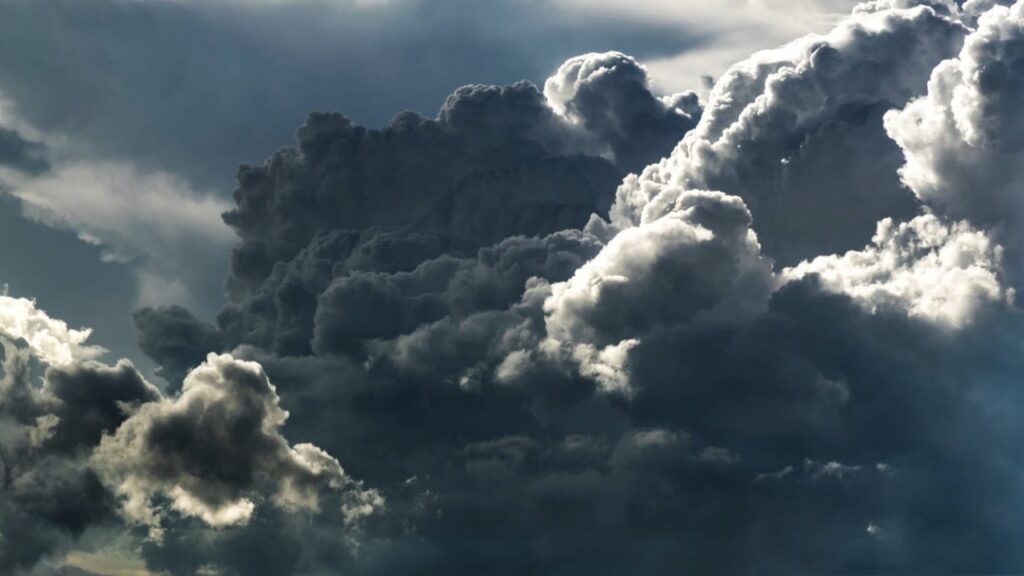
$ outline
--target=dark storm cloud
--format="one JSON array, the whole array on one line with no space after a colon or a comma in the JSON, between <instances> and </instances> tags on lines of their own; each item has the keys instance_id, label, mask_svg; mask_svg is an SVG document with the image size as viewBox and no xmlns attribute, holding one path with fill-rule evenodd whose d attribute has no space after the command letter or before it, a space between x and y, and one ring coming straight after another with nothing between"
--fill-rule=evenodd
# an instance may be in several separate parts
<instances>
[{"instance_id":1,"label":"dark storm cloud","mask_svg":"<svg viewBox=\"0 0 1024 576\"><path fill-rule=\"evenodd\" d=\"M1023 501L1016 480L1021 461L1012 448L1023 431L1007 408L1019 400L1020 318L1002 270L1002 249L988 230L930 214L916 215L914 200L898 189L899 150L882 132L882 114L922 91L931 68L958 49L966 32L955 9L891 8L877 3L830 34L738 67L714 89L708 114L670 158L621 186L611 222L590 218L584 232L532 214L535 230L519 229L511 197L474 201L473 218L422 218L433 180L418 161L442 171L453 165L437 136L455 125L472 128L474 146L457 154L460 162L500 172L494 161L528 162L526 151L610 152L617 164L643 131L617 105L635 98L660 111L633 80L637 70L610 54L567 63L546 87L545 98L578 131L554 131L534 88L465 88L453 96L436 122L403 115L386 132L356 132L370 151L379 141L434 137L430 146L393 145L392 173L416 167L416 191L366 171L374 156L339 153L355 147L349 122L315 117L300 133L300 151L279 153L265 167L243 170L231 221L242 238L231 269L235 300L220 317L220 328L280 386L288 436L320 444L386 498L387 508L366 522L357 556L318 537L338 530L322 518L301 539L268 520L199 548L202 560L176 561L173 552L204 538L188 530L169 534L168 549L147 547L150 565L183 575L203 560L240 573L252 568L244 541L280 538L290 550L277 574L346 570L355 573L575 573L866 572L928 570L1014 570L1024 563L1012 546ZM850 207L849 192L878 194L857 206L856 231L838 230L839 216L791 238L807 244L781 257L820 256L791 269L772 265L785 243L783 222L803 222L829 205ZM540 201L538 214L551 214L569 187L510 186L490 176L472 195L495 189ZM722 186L723 192L694 190L696 173ZM383 193L360 201L364 181ZM493 232L534 235L495 242ZM383 208L395 197L408 198L401 210ZM766 203L773 190L791 194ZM473 229L473 219L499 223ZM558 100L559 85L575 92ZM838 246L859 250L829 256Z\"/></svg>"},{"instance_id":2,"label":"dark storm cloud","mask_svg":"<svg viewBox=\"0 0 1024 576\"><path fill-rule=\"evenodd\" d=\"M203 2L95 0L85 4L72 0L1 0L0 9L0 97L4 110L58 142L61 154L49 160L58 171L49 190L76 190L76 194L43 205L56 210L45 223L66 226L106 245L105 255L125 251L138 260L127 266L102 264L88 245L70 249L81 255L73 259L47 250L34 255L31 268L25 271L24 254L0 254L6 281L19 294L34 295L66 317L97 327L97 338L120 354L137 355L139 350L122 336L132 306L184 303L202 317L211 318L223 303L221 284L227 248L216 249L190 232L149 244L146 240L154 231L182 225L174 218L145 221L138 229L131 226L146 210L136 209L109 220L89 221L91 195L77 192L79 185L93 190L112 187L106 176L124 166L134 167L136 177L164 171L198 196L227 199L237 164L258 159L290 139L296 125L313 110L343 110L366 125L382 126L399 110L412 109L431 114L453 87L472 82L504 83L525 77L539 82L566 57L592 50L617 48L645 57L673 54L701 43L701 34L664 23L624 22L603 14L555 18L547 2L500 1L483 4L464 0L380 2ZM4 228L8 237L49 246L63 242L64 233L21 223L17 204L0 204L0 220L19 220ZM42 283L40 279L71 267L82 270L91 288L104 284L89 296L55 288L66 282ZM46 167L33 146L26 158L19 144L18 163L36 173ZM66 162L107 162L93 171L66 174L58 169ZM137 192L159 188L161 183L141 178L125 187ZM8 158L9 134L0 138L0 158ZM102 201L127 206L135 195ZM118 237L106 224L129 232L129 238ZM187 263L178 261L181 253L194 255Z\"/></svg>"},{"instance_id":3,"label":"dark storm cloud","mask_svg":"<svg viewBox=\"0 0 1024 576\"><path fill-rule=\"evenodd\" d=\"M999 232L968 214L922 208L899 190L900 147L884 138L882 115L928 89L930 102L952 83L924 83L930 72L1013 52L1021 7L995 11L977 24L949 2L926 7L896 2L870 2L829 34L753 57L722 77L699 124L670 149L698 117L692 96L655 98L637 64L620 53L589 54L567 62L545 85L471 86L456 90L434 120L403 112L382 130L368 130L337 114L314 114L298 132L298 144L240 172L235 208L224 216L240 237L227 275L231 301L212 327L182 308L145 309L135 316L143 345L179 392L161 397L125 363L111 368L89 362L83 335L41 318L24 301L4 326L39 358L66 358L39 387L4 387L14 456L3 453L5 479L54 466L91 477L99 512L78 525L120 518L150 531L141 548L149 568L177 575L209 570L229 574L494 574L1008 572L1024 568L1016 542L1022 510L1019 406L1023 317L1014 303ZM39 497L11 490L4 503L45 520ZM990 105L985 124L997 132L1011 106ZM991 82L992 102L1013 95L1014 82ZM25 540L45 543L24 565L74 536ZM909 153L903 179L914 172L914 137L896 140ZM624 171L669 157L625 181L611 197ZM960 64L944 62L967 36ZM927 118L957 107L941 99ZM68 444L62 425L82 441ZM83 396L77 381L100 393Z\"/></svg>"},{"instance_id":4,"label":"dark storm cloud","mask_svg":"<svg viewBox=\"0 0 1024 576\"><path fill-rule=\"evenodd\" d=\"M39 560L68 545L92 524L111 520L112 500L88 466L78 448L91 434L96 441L102 428L115 426L123 418L113 405L118 398L137 399L130 389L107 394L116 389L116 383L103 381L103 374L95 374L91 382L102 384L95 394L85 398L59 384L51 390L40 390L32 382L41 368L25 348L16 344L4 334L0 337L4 350L0 393L0 505L3 513L0 517L0 568L7 572L30 568ZM62 421L55 411L71 417L69 422ZM66 399L55 395L70 391ZM84 431L86 438L77 438Z\"/></svg>"},{"instance_id":5,"label":"dark storm cloud","mask_svg":"<svg viewBox=\"0 0 1024 576\"><path fill-rule=\"evenodd\" d=\"M506 86L471 85L448 96L434 121L410 112L398 114L384 130L369 130L338 114L314 114L298 132L298 147L280 150L262 165L241 168L235 208L223 216L243 240L233 251L227 286L231 303L218 317L228 346L246 342L286 354L309 354L317 314L327 318L340 302L359 302L364 311L391 309L393 323L370 321L364 329L348 309L345 330L364 339L401 333L447 313L449 308L503 307L517 297L523 281L534 275L564 278L596 251L583 245L594 240L569 234L537 242L525 239L505 242L473 259L478 249L514 236L543 236L564 229L580 229L594 213L604 213L627 166L653 161L663 155L699 118L700 108L691 92L660 100L648 91L646 72L634 60L617 52L577 57L554 74L544 93L528 81ZM181 377L166 349L163 325L169 323L197 335L205 330L176 310L143 311L135 317L148 353ZM430 294L443 290L453 273L456 283L479 286L458 301L440 302ZM398 283L386 288L375 273L408 272ZM317 300L330 289L332 302L319 314ZM415 303L401 307L396 300L400 291L407 300L416 293ZM190 362L201 357L201 347L192 347ZM333 331L332 320L324 319L321 330ZM323 350L349 346L338 341ZM206 344L218 336L207 332ZM518 259L541 258L536 264ZM445 253L451 258L431 262Z\"/></svg>"},{"instance_id":6,"label":"dark storm cloud","mask_svg":"<svg viewBox=\"0 0 1024 576\"><path fill-rule=\"evenodd\" d=\"M310 443L290 444L278 431L288 414L279 408L276 392L258 365L213 355L187 375L181 395L165 397L125 359L111 367L89 359L100 352L84 344L89 333L71 330L37 308L31 301L0 296L0 344L4 345L0 380L0 568L6 573L30 573L39 560L68 551L89 530L116 527L119 516L130 524L148 528L153 542L159 542L163 525L194 517L211 526L243 524L266 504L274 504L276 522L288 522L301 511L308 517L321 511L322 503L333 507L334 525L345 534L357 532L362 521L385 504L379 494L344 474L337 460Z\"/></svg>"},{"instance_id":7,"label":"dark storm cloud","mask_svg":"<svg viewBox=\"0 0 1024 576\"><path fill-rule=\"evenodd\" d=\"M134 312L133 319L139 335L139 348L160 367L162 377L171 382L180 382L188 371L201 363L209 352L222 349L222 337L215 327L198 319L188 310L180 306L171 306L158 308L144 308Z\"/></svg>"}]
</instances>

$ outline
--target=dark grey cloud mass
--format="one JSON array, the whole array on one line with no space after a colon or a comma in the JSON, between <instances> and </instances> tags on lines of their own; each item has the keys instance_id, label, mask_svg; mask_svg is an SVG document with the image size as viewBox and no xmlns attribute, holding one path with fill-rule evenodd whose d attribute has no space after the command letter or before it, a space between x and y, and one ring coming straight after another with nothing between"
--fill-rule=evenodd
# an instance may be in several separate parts
<instances>
[{"instance_id":1,"label":"dark grey cloud mass","mask_svg":"<svg viewBox=\"0 0 1024 576\"><path fill-rule=\"evenodd\" d=\"M0 330L5 352L0 394L0 568L30 572L109 531L122 533L154 574L753 574L1010 573L1024 570L1020 402L1024 316L1017 305L1019 238L1012 230L1019 212L1013 72L1024 25L1024 4L880 1L864 3L830 32L751 56L721 77L702 106L693 94L655 97L643 67L622 52L592 53L570 59L543 84L469 85L451 93L434 119L403 112L382 129L368 129L340 114L314 113L296 133L296 144L239 171L233 206L222 217L238 237L226 276L227 303L213 323L180 306L143 308L134 315L142 349L159 367L165 390L150 385L129 362L101 365L84 332L69 329L26 300L0 296Z\"/></svg>"},{"instance_id":2,"label":"dark grey cloud mass","mask_svg":"<svg viewBox=\"0 0 1024 576\"><path fill-rule=\"evenodd\" d=\"M412 109L431 115L453 87L474 82L505 83L522 78L540 81L565 58L588 51L618 49L643 57L675 54L704 42L701 32L665 22L625 21L603 13L568 14L543 1L470 2L465 0L377 2L304 0L297 2L118 0L1 0L0 13L0 129L21 131L17 139L6 130L0 137L0 168L18 162L30 175L45 176L51 185L43 190L17 192L11 204L4 184L0 220L20 220L23 211L47 226L29 226L19 221L4 227L6 241L35 245L62 244L69 231L103 247L91 255L87 245L73 250L83 256L72 258L49 252L0 254L4 282L17 294L34 297L61 316L96 328L96 338L121 355L139 355L125 328L132 308L141 305L187 303L199 316L211 318L223 304L222 283L230 238L188 229L193 197L211 200L199 208L218 226L215 204L228 201L236 166L262 157L291 138L295 128L312 110L342 110L365 125L384 126L397 111ZM96 198L98 190L120 187L138 194L167 186L152 175L173 176L180 212L146 220L146 210L172 191L162 189L134 208L126 197ZM79 296L73 291L53 289L68 282L40 284L38 276L73 266L92 284L105 283L105 292ZM21 145L39 139L20 129L27 123L58 150ZM125 207L109 219L94 210L98 203ZM164 226L178 232L142 242L141 235ZM118 253L119 263L102 262L100 256ZM53 195L54 190L75 190L65 198Z\"/></svg>"}]
</instances>

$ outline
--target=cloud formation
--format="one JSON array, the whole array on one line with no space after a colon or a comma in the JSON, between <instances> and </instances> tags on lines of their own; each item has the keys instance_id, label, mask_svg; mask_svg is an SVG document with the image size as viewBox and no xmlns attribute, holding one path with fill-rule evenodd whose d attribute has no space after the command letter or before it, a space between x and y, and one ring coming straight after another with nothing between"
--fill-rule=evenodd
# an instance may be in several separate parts
<instances>
[{"instance_id":1,"label":"cloud formation","mask_svg":"<svg viewBox=\"0 0 1024 576\"><path fill-rule=\"evenodd\" d=\"M886 216L909 217L916 211L913 198L903 190L894 172L902 161L901 152L883 132L881 118L885 111L905 103L923 90L932 66L958 51L966 31L960 22L925 6L859 12L842 21L829 34L806 36L779 49L760 52L731 68L715 85L701 125L687 135L670 157L645 169L638 177L627 179L619 189L610 214L613 226L631 226L660 217L661 211L681 189L719 189L739 196L749 205L757 232L768 254L786 266L817 255L859 248L869 239L877 221Z\"/></svg>"},{"instance_id":2,"label":"cloud formation","mask_svg":"<svg viewBox=\"0 0 1024 576\"><path fill-rule=\"evenodd\" d=\"M148 569L174 574L481 573L502 574L1008 572L1024 567L1016 538L1021 516L1019 386L1024 318L1015 301L1013 210L1013 52L1024 7L904 1L865 2L831 31L752 56L719 79L702 110L691 95L655 97L643 67L622 53L587 54L567 61L544 85L468 86L454 91L433 120L403 112L381 131L363 128L340 114L313 114L297 133L298 144L239 171L234 207L223 218L239 237L226 278L230 301L212 325L181 307L143 308L135 316L143 348L163 369L169 392L159 392L126 363L110 367L75 356L32 386L27 355L9 352L4 408L5 505L65 539L37 538L36 553L16 560L24 566L72 541L77 533L50 520L37 487L101 494L79 513L79 528L122 521L135 528ZM20 331L29 352L34 332L53 332L62 342L80 336L41 320ZM72 481L38 484L45 464ZM945 187L962 173L971 190Z\"/></svg>"},{"instance_id":3,"label":"cloud formation","mask_svg":"<svg viewBox=\"0 0 1024 576\"><path fill-rule=\"evenodd\" d=\"M1019 166L1024 143L1016 105L1024 91L1019 72L1024 61L1024 54L1019 47L1024 34L1024 7L1016 3L1012 6L994 5L977 18L977 28L968 38L957 56L941 63L932 72L926 95L916 99L901 110L891 112L885 116L885 128L903 150L907 161L900 169L901 179L924 203L954 218L966 218L985 227L999 227L1001 237L1005 238L1015 282L1019 285L1021 270L1021 238L1019 234L1021 172Z\"/></svg>"},{"instance_id":4,"label":"cloud formation","mask_svg":"<svg viewBox=\"0 0 1024 576\"><path fill-rule=\"evenodd\" d=\"M869 572L919 570L1007 570L1022 564L1009 537L1020 509L1013 441L1023 432L1007 407L1017 400L1021 316L1007 259L1014 240L992 224L902 188L905 142L888 138L898 109L928 90L928 77L984 32L986 18L950 3L876 2L862 5L831 32L756 55L732 68L714 87L699 120L673 150L631 146L680 128L690 97L657 99L647 89L642 69L620 54L590 54L566 62L540 90L527 84L459 89L434 120L401 115L383 132L361 130L339 116L313 116L299 133L299 147L241 171L235 209L225 217L241 236L228 277L233 296L214 328L177 309L148 309L137 316L143 339L170 370L201 359L199 339L259 362L278 386L290 431L334 453L388 503L365 527L356 558L307 536L336 529L323 524L289 540L306 555L280 566L280 574L322 571L312 556L332 557L352 573L566 573ZM642 150L649 167L623 179L613 199L594 174L622 175ZM216 547L201 547L201 561L244 572L245 560ZM149 565L178 574L191 569L166 552L148 550ZM236 534L284 536L253 522ZM168 547L201 541L202 536L168 534Z\"/></svg>"},{"instance_id":5,"label":"cloud formation","mask_svg":"<svg viewBox=\"0 0 1024 576\"><path fill-rule=\"evenodd\" d=\"M159 540L167 509L216 527L248 522L258 503L270 502L286 514L320 513L321 490L335 494L335 514L351 531L385 504L379 494L347 476L336 459L310 443L290 444L279 432L288 414L279 408L275 390L257 364L214 355L187 376L181 395L167 398L125 359L112 366L90 359L103 351L87 346L88 331L74 331L37 309L31 301L0 297L0 341L4 349L0 376L0 538L0 568L13 574L29 569L44 557L70 549L88 530L110 530L117 517L148 527L150 538Z\"/></svg>"},{"instance_id":6,"label":"cloud formation","mask_svg":"<svg viewBox=\"0 0 1024 576\"><path fill-rule=\"evenodd\" d=\"M342 491L358 487L335 458L310 443L291 446L279 431L289 415L279 407L277 392L258 364L210 354L205 363L187 374L179 397L141 405L113 434L103 438L89 461L103 483L121 499L121 514L130 522L149 526L152 537L161 538L161 511L153 502L158 497L167 498L170 508L181 515L195 517L214 527L244 524L250 520L256 505L254 498L267 498L282 510L320 512L320 489ZM374 492L353 495L355 501L368 506L367 515L384 502Z\"/></svg>"}]
</instances>

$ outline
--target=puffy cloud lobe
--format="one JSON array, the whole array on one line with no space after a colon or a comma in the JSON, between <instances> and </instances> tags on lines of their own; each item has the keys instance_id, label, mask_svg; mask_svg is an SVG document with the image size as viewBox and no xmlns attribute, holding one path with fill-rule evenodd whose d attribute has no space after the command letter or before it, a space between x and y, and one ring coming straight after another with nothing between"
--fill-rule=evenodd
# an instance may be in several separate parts
<instances>
[{"instance_id":1,"label":"puffy cloud lobe","mask_svg":"<svg viewBox=\"0 0 1024 576\"><path fill-rule=\"evenodd\" d=\"M667 216L618 233L596 257L583 266L568 281L551 286L551 296L544 302L547 347L558 342L579 362L582 374L595 378L605 389L629 391L630 387L621 371L629 351L647 332L670 326L731 320L759 312L765 306L775 284L770 261L762 257L756 236L750 229L750 214L741 199L716 192L686 192L679 196Z\"/></svg>"},{"instance_id":2,"label":"puffy cloud lobe","mask_svg":"<svg viewBox=\"0 0 1024 576\"><path fill-rule=\"evenodd\" d=\"M223 337L215 327L198 319L188 310L180 306L168 306L157 308L142 308L133 313L133 319L138 331L140 349L160 366L161 374L167 381L176 384L181 382L188 371L201 363L211 351L223 349Z\"/></svg>"},{"instance_id":3,"label":"puffy cloud lobe","mask_svg":"<svg viewBox=\"0 0 1024 576\"><path fill-rule=\"evenodd\" d=\"M336 459L310 443L289 444L279 432L288 414L281 409L274 389L258 365L213 355L186 380L183 393L167 399L125 359L112 367L89 359L96 352L86 342L88 331L73 332L28 301L4 297L1 301L7 320L0 330L3 358L0 380L0 571L13 573L45 567L37 562L49 555L59 557L87 533L118 528L117 516L148 526L153 537L178 516L166 514L165 506L216 527L245 523L268 500L280 514L277 521L287 523L298 512L318 512L325 497L335 509L334 534L345 535L337 545L342 551L354 546L360 524L385 505L382 496L346 476ZM187 330L194 319L181 310L163 310Z\"/></svg>"},{"instance_id":4,"label":"puffy cloud lobe","mask_svg":"<svg viewBox=\"0 0 1024 576\"><path fill-rule=\"evenodd\" d=\"M840 256L822 256L784 271L783 276L789 280L797 280L810 274L817 275L825 289L848 295L872 313L887 308L956 328L973 319L980 308L995 302L1012 302L1014 291L1003 286L1001 275L1002 248L986 234L972 228L965 221L947 225L931 214L897 225L890 218L880 222L871 246L862 251L852 251Z\"/></svg>"},{"instance_id":5,"label":"puffy cloud lobe","mask_svg":"<svg viewBox=\"0 0 1024 576\"><path fill-rule=\"evenodd\" d=\"M894 171L901 161L899 150L885 135L880 118L887 109L905 103L922 90L932 67L958 50L966 31L960 23L923 6L857 14L846 19L827 35L805 37L777 50L764 51L732 67L715 85L699 125L685 137L670 157L646 168L640 176L628 178L618 190L610 221L620 229L659 217L657 196L692 189L712 189L739 196L750 206L756 229L767 253L785 266L810 257L859 247L869 238L877 220L889 216L902 218L914 214L913 197L901 191Z\"/></svg>"},{"instance_id":6,"label":"puffy cloud lobe","mask_svg":"<svg viewBox=\"0 0 1024 576\"><path fill-rule=\"evenodd\" d=\"M383 130L368 130L337 114L313 114L298 133L298 147L278 152L262 166L244 166L239 173L235 207L224 218L244 240L234 251L227 285L235 302L250 298L273 272L275 263L291 261L320 234L334 230L365 231L373 227L400 228L437 236L445 251L460 247L474 249L518 234L545 235L561 229L581 227L593 212L606 212L615 186L628 166L610 154L611 161L597 155L609 149L613 137L635 147L628 162L644 164L668 152L699 115L699 105L691 98L679 97L666 104L647 91L645 71L630 58L620 55L605 55L615 60L615 72L582 79L577 92L548 97L526 81L508 86L466 86L451 94L433 121L408 112L400 114ZM592 115L593 129L554 112L569 103L583 116Z\"/></svg>"},{"instance_id":7,"label":"puffy cloud lobe","mask_svg":"<svg viewBox=\"0 0 1024 576\"><path fill-rule=\"evenodd\" d=\"M772 288L770 263L762 258L756 236L749 230L750 214L741 199L716 192L686 192L677 198L671 211L660 219L626 230L615 236L597 256L579 269L570 280L553 286L551 298L545 303L548 333L555 338L604 345L638 335L662 325L686 324L702 314L709 319L734 317L745 312L754 312L766 302Z\"/></svg>"},{"instance_id":8,"label":"puffy cloud lobe","mask_svg":"<svg viewBox=\"0 0 1024 576\"><path fill-rule=\"evenodd\" d=\"M1011 7L996 5L978 17L977 29L970 34L958 56L942 63L933 70L926 95L908 104L904 109L887 114L885 124L888 132L903 150L907 162L900 170L901 178L923 202L954 218L966 218L979 226L1001 226L1015 283L1019 284L1021 238L1018 232L1021 212L1020 190L1023 182L1020 167L1024 143L1018 107L1024 90L1020 72L1024 69L1024 53L1021 49L1021 40L1024 36L1024 4L1017 2Z\"/></svg>"},{"instance_id":9,"label":"puffy cloud lobe","mask_svg":"<svg viewBox=\"0 0 1024 576\"><path fill-rule=\"evenodd\" d=\"M105 352L102 348L85 344L91 333L88 329L79 330L71 329L63 321L51 318L44 312L38 309L32 300L21 298L12 298L4 294L0 296L0 332L12 339L26 341L32 352L48 364L59 366L70 364L77 360L94 358Z\"/></svg>"},{"instance_id":10,"label":"puffy cloud lobe","mask_svg":"<svg viewBox=\"0 0 1024 576\"><path fill-rule=\"evenodd\" d=\"M155 399L159 394L126 362L110 368L91 361L82 361L46 368L47 351L32 347L33 335L23 333L17 341L2 333L3 357L0 381L0 570L12 573L30 569L40 559L70 545L90 527L111 521L114 502L85 460L102 433L114 431L135 405ZM45 326L37 325L35 329L46 330Z\"/></svg>"},{"instance_id":11,"label":"puffy cloud lobe","mask_svg":"<svg viewBox=\"0 0 1024 576\"><path fill-rule=\"evenodd\" d=\"M660 99L654 98L649 91L647 71L632 58L619 52L585 54L568 60L544 83L544 94L550 106L559 114L592 135L597 146L606 147L606 152L628 171L637 171L667 152L678 142L680 135L695 125L702 112L695 93L683 93Z\"/></svg>"},{"instance_id":12,"label":"puffy cloud lobe","mask_svg":"<svg viewBox=\"0 0 1024 576\"><path fill-rule=\"evenodd\" d=\"M162 512L154 500L165 497L173 510L185 516L197 517L213 527L248 523L259 500L269 498L275 505L286 510L319 511L320 490L361 491L360 487L345 474L337 460L311 444L290 445L279 431L288 415L279 405L277 393L258 364L211 354L203 365L190 372L178 397L144 404L112 434L104 437L90 459L101 480L121 499L121 512L128 521L149 526L153 535L159 538ZM359 502L370 506L381 501L360 496Z\"/></svg>"}]
</instances>

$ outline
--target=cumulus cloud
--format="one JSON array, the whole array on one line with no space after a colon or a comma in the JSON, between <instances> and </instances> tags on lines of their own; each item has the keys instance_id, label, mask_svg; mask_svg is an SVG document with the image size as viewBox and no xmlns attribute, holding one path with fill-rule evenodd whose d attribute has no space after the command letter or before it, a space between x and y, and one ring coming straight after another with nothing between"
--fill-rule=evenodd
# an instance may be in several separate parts
<instances>
[{"instance_id":1,"label":"cumulus cloud","mask_svg":"<svg viewBox=\"0 0 1024 576\"><path fill-rule=\"evenodd\" d=\"M880 119L885 111L906 102L921 91L934 65L958 51L966 31L958 21L925 6L861 13L847 18L827 34L806 36L779 49L760 52L731 68L714 86L700 124L684 138L672 155L622 183L610 213L612 224L625 228L660 216L658 195L671 196L687 189L717 189L743 198L753 214L755 228L768 254L782 264L793 264L805 258L859 247L869 239L876 221L887 216L908 217L916 210L911 196L902 191L894 172L902 160L899 149L886 136Z\"/></svg>"},{"instance_id":2,"label":"cumulus cloud","mask_svg":"<svg viewBox=\"0 0 1024 576\"><path fill-rule=\"evenodd\" d=\"M0 298L0 332L9 339L26 341L32 353L48 364L58 366L68 365L77 360L84 360L94 358L104 353L103 349L86 343L91 333L88 329L77 330L69 328L65 322L50 317L36 306L34 301L22 298L13 298L4 293Z\"/></svg>"},{"instance_id":3,"label":"cumulus cloud","mask_svg":"<svg viewBox=\"0 0 1024 576\"><path fill-rule=\"evenodd\" d=\"M111 367L91 359L104 351L87 345L88 330L75 331L38 309L32 301L0 296L0 341L3 353L0 368L0 559L0 570L17 574L31 569L40 559L68 551L90 531L116 530L118 517L149 528L151 536L159 538L163 526L182 517L194 517L213 527L245 525L263 503L270 503L286 517L320 512L324 498L331 498L343 549L352 545L360 524L384 506L382 495L347 476L336 459L310 443L290 444L280 433L288 414L279 407L275 389L257 364L214 355L190 373L180 394L167 398L126 359Z\"/></svg>"},{"instance_id":4,"label":"cumulus cloud","mask_svg":"<svg viewBox=\"0 0 1024 576\"><path fill-rule=\"evenodd\" d=\"M307 354L320 339L313 331L342 331L323 351L337 352L346 338L394 336L443 315L448 307L460 308L463 314L483 307L500 308L517 298L529 274L564 277L594 252L594 241L576 236L550 236L539 244L531 240L500 242L513 236L544 237L561 230L582 228L593 213L604 213L624 172L663 156L698 119L701 109L692 94L660 100L648 90L646 72L633 58L617 53L587 55L570 61L553 76L544 93L528 81L506 86L471 85L458 89L446 99L435 120L402 112L383 130L369 130L338 114L313 114L298 132L298 147L281 150L262 165L241 168L235 206L223 218L243 240L233 249L227 283L230 302L217 320L227 346L242 343L264 346L285 354ZM454 286L490 282L501 287L489 296L481 285L447 304L431 294L444 290L444 275L454 273ZM349 305L356 300L378 312L388 302L395 318L380 322ZM479 264L471 262L475 253L494 243L500 244L481 253ZM519 256L538 259L535 264L518 264Z\"/></svg>"},{"instance_id":5,"label":"cumulus cloud","mask_svg":"<svg viewBox=\"0 0 1024 576\"><path fill-rule=\"evenodd\" d=\"M0 368L0 545L0 570L13 573L31 569L40 559L70 545L90 527L111 520L112 501L84 459L101 434L115 429L131 406L154 399L158 393L126 362L110 368L87 359L103 352L84 343L89 332L68 330L63 322L48 317L30 301L2 297L0 307L7 321L0 331L4 359Z\"/></svg>"},{"instance_id":6,"label":"cumulus cloud","mask_svg":"<svg viewBox=\"0 0 1024 576\"><path fill-rule=\"evenodd\" d=\"M252 516L258 500L268 499L284 510L320 511L320 490L361 490L360 486L345 474L337 460L312 444L290 445L279 431L289 414L280 408L276 390L258 364L210 354L206 362L188 374L179 397L141 405L113 434L104 437L90 459L100 478L121 500L121 514L129 521L151 527L151 535L159 539L162 513L154 501L158 496L168 499L170 508L184 516L195 517L214 527L246 524ZM346 515L356 518L383 503L371 495L358 495L356 508L345 507Z\"/></svg>"},{"instance_id":7,"label":"cumulus cloud","mask_svg":"<svg viewBox=\"0 0 1024 576\"><path fill-rule=\"evenodd\" d=\"M1014 241L994 223L902 188L899 171L909 140L889 140L899 108L924 92L955 54L1017 9L994 8L984 16L946 1L865 3L833 30L742 61L717 83L700 118L686 110L688 98L655 98L641 66L619 53L590 54L568 61L546 85L472 86L456 90L433 120L405 113L383 130L365 130L340 115L313 115L299 131L298 146L240 171L235 207L224 216L240 237L227 278L231 300L213 327L181 308L146 309L135 316L145 348L171 374L184 375L181 393L132 406L90 457L100 485L117 494L121 515L164 536L142 550L151 569L186 575L201 569L243 573L508 573L553 572L620 573L1010 571L1024 565L1014 538L1024 502L1019 489L1021 326L1005 261ZM653 142L687 129L680 119L696 123L674 150L645 149L648 167L613 190L647 137ZM24 446L54 438L52 418L24 421ZM352 521L363 525L357 556L338 537ZM308 522L290 512L327 508L340 510ZM231 351L192 370L208 346Z\"/></svg>"},{"instance_id":8,"label":"cumulus cloud","mask_svg":"<svg viewBox=\"0 0 1024 576\"><path fill-rule=\"evenodd\" d=\"M1019 168L1024 142L1021 138L1022 126L1016 108L1024 89L1018 74L1024 59L1019 40L1024 37L1024 5L1018 2L1011 6L994 5L977 19L977 29L970 34L958 55L937 65L929 80L927 94L909 103L904 109L887 114L885 120L887 131L903 150L906 160L900 171L901 179L923 202L954 218L966 218L980 226L1002 227L1016 284L1020 282L1020 237L1019 233L1021 173ZM976 9L979 3L970 3Z\"/></svg>"},{"instance_id":9,"label":"cumulus cloud","mask_svg":"<svg viewBox=\"0 0 1024 576\"><path fill-rule=\"evenodd\" d=\"M695 124L701 113L697 95L691 91L658 99L652 97L648 83L648 73L632 58L617 51L601 54L589 54L573 58L564 63L544 84L544 94L548 104L552 109L573 124L579 125L594 136L598 144L607 148L605 152L630 172L641 169L678 142L680 135Z\"/></svg>"},{"instance_id":10,"label":"cumulus cloud","mask_svg":"<svg viewBox=\"0 0 1024 576\"><path fill-rule=\"evenodd\" d=\"M798 280L810 274L816 275L826 289L848 295L873 313L883 309L891 309L953 327L958 327L974 318L979 308L1000 301L1012 303L1015 290L1004 286L1001 278L1002 248L985 233L974 229L966 221L947 225L933 215L928 214L897 225L890 218L880 222L871 245L862 251L852 251L840 256L822 256L784 271L783 276L789 280Z\"/></svg>"}]
</instances>

